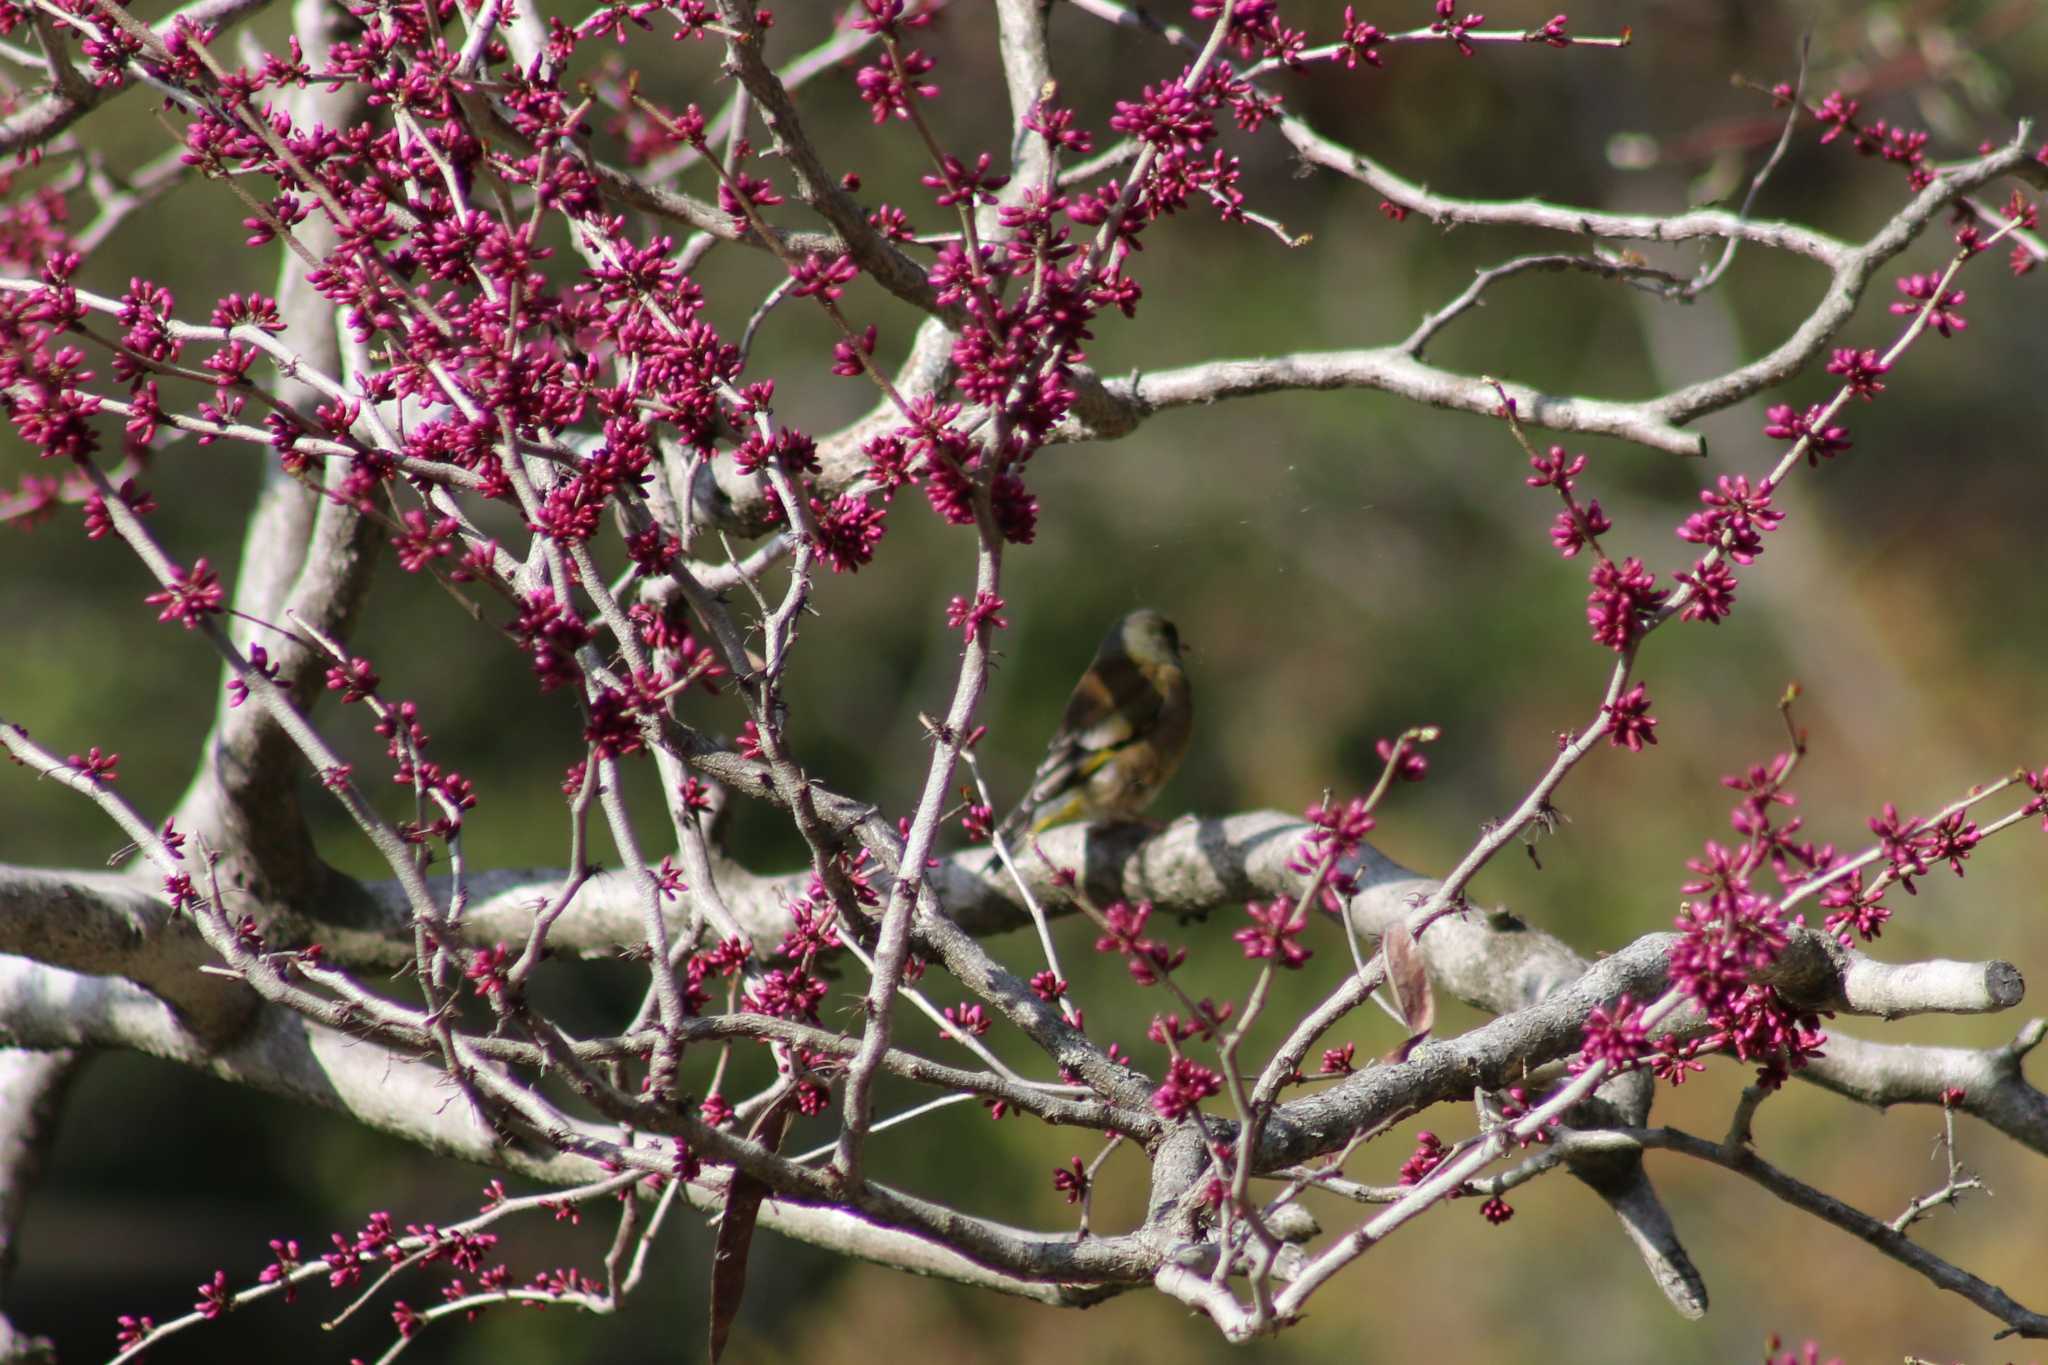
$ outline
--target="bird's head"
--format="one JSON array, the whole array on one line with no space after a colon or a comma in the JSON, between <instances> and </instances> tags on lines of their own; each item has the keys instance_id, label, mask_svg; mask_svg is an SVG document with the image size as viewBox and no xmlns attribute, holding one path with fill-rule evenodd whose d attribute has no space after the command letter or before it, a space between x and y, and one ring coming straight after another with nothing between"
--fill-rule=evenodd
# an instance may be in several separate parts
<instances>
[{"instance_id":1,"label":"bird's head","mask_svg":"<svg viewBox=\"0 0 2048 1365\"><path fill-rule=\"evenodd\" d=\"M1182 646L1177 628L1155 609L1139 609L1122 619L1105 648L1114 647L1142 666L1155 667L1180 666Z\"/></svg>"}]
</instances>

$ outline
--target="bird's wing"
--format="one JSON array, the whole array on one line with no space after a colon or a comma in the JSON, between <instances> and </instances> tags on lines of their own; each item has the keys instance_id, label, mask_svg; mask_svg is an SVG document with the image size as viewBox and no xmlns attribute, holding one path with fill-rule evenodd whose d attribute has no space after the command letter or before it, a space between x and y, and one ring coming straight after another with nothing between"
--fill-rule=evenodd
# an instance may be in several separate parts
<instances>
[{"instance_id":1,"label":"bird's wing","mask_svg":"<svg viewBox=\"0 0 2048 1365\"><path fill-rule=\"evenodd\" d=\"M1091 748L1076 738L1062 735L1056 738L1035 773L1029 793L1024 802L1025 809L1035 808L1076 787L1116 754L1116 747Z\"/></svg>"},{"instance_id":2,"label":"bird's wing","mask_svg":"<svg viewBox=\"0 0 2048 1365\"><path fill-rule=\"evenodd\" d=\"M1161 692L1131 659L1120 655L1107 660L1098 659L1074 689L1061 723L1035 775L1027 803L1034 806L1085 780L1133 739L1148 734L1155 724L1164 701Z\"/></svg>"},{"instance_id":3,"label":"bird's wing","mask_svg":"<svg viewBox=\"0 0 2048 1365\"><path fill-rule=\"evenodd\" d=\"M1113 749L1135 737L1149 733L1157 719L1164 701L1162 692L1133 659L1120 654L1107 660L1098 659L1077 685L1070 698L1054 746L1066 740L1090 751Z\"/></svg>"}]
</instances>

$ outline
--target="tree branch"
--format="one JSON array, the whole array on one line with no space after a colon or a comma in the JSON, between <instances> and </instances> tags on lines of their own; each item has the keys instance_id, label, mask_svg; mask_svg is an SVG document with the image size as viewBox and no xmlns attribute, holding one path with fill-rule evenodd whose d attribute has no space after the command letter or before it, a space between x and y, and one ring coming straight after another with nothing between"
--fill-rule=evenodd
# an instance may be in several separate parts
<instances>
[{"instance_id":1,"label":"tree branch","mask_svg":"<svg viewBox=\"0 0 2048 1365\"><path fill-rule=\"evenodd\" d=\"M2008 1326L1997 1336L2048 1337L2048 1318L2019 1304L2002 1290L1925 1249L1888 1224L1794 1178L1746 1148L1735 1151L1675 1129L1659 1128L1599 1135L1597 1141L1630 1141L1646 1149L1675 1151L1740 1174L1788 1204L1848 1232L1922 1276L1939 1288L1963 1297Z\"/></svg>"}]
</instances>

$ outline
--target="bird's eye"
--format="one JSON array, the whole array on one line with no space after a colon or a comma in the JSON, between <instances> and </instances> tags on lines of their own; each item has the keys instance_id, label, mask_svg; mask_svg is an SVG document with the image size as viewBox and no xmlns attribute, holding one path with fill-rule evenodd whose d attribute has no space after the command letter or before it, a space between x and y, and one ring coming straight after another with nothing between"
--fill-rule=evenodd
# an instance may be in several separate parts
<instances>
[{"instance_id":1,"label":"bird's eye","mask_svg":"<svg viewBox=\"0 0 2048 1365\"><path fill-rule=\"evenodd\" d=\"M1180 647L1180 638L1176 627L1171 623L1164 623L1163 628L1166 639L1169 645L1173 650L1178 651Z\"/></svg>"}]
</instances>

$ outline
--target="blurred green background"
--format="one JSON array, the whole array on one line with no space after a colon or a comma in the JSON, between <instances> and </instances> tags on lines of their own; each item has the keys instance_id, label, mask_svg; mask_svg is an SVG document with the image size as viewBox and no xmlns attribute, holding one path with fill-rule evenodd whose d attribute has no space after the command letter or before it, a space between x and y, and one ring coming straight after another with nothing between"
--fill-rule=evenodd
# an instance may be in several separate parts
<instances>
[{"instance_id":1,"label":"blurred green background","mask_svg":"<svg viewBox=\"0 0 2048 1365\"><path fill-rule=\"evenodd\" d=\"M1029 471L1044 508L1038 543L1007 555L1005 657L988 702L990 776L1014 794L1107 621L1141 603L1166 610L1190 641L1201 715L1194 752L1155 813L1301 806L1370 785L1374 739L1426 721L1443 727L1429 780L1388 802L1379 845L1414 869L1441 873L1543 770L1558 732L1588 721L1611 659L1583 630L1584 568L1550 552L1551 496L1522 487L1523 457L1499 425L1359 392L1272 397L1162 415L1120 443L1048 449ZM1662 743L1644 754L1598 753L1562 791L1563 833L1489 867L1473 889L1594 954L1669 923L1686 858L1728 830L1721 777L1783 747L1775 699L1796 678L1814 749L1797 783L1809 832L1852 845L1884 800L1920 813L2022 762L2039 765L2048 622L2035 590L2048 497L2039 378L2048 368L2041 275L2013 282L1993 260L1969 272L1968 332L1920 344L1877 406L1850 411L1855 451L1783 490L1788 519L1743 584L1730 622L1663 631L1643 655ZM1846 1359L2031 1359L1990 1343L1991 1319L1730 1177L1655 1157L1651 1165L1715 1297L1704 1323L1674 1318L1597 1202L1563 1178L1525 1187L1503 1229L1453 1205L1349 1271L1283 1339L1233 1351L1172 1302L1141 1292L1081 1315L1014 1303L827 1257L769 1236L759 1241L733 1359L851 1361L915 1341L945 1360L1220 1358L1735 1360L1759 1357L1765 1330L1819 1338ZM2037 4L1700 4L1575 6L1574 33L1635 32L1628 50L1395 48L1381 73L1325 69L1274 83L1317 128L1444 192L1662 211L1740 195L1778 127L1754 83L1793 79L1801 34L1813 35L1809 91L1860 90L1867 116L1931 129L1937 157L1962 156L2048 109L2048 16ZM377 1208L404 1222L453 1222L474 1208L487 1173L433 1160L333 1120L124 1056L90 1069L26 1228L7 1311L81 1360L111 1348L116 1313L179 1314L217 1265L248 1283L277 1235L315 1249ZM1314 240L1292 251L1266 232L1190 211L1146 235L1138 319L1104 318L1091 358L1102 373L1396 340L1482 268L1557 239L1386 221L1362 186L1298 169L1277 133L1229 133L1252 206ZM32 535L0 535L0 713L59 751L119 750L123 792L149 814L176 800L219 682L204 645L144 609L145 573L118 545L84 541L72 511ZM820 583L793 672L795 743L827 783L907 811L928 754L915 717L943 709L958 648L942 609L971 586L972 544L907 493L873 567ZM1634 397L1721 371L1776 344L1819 297L1815 267L1747 248L1718 292L1684 309L1578 275L1514 279L1433 345L1434 363L1593 396ZM357 644L483 795L466 831L472 866L528 865L566 847L557 781L581 748L569 702L535 695L523 663L426 583L382 573ZM421 1338L412 1360L678 1360L701 1355L708 1239L679 1228L640 1299L609 1321L505 1311ZM1072 1217L1049 1183L1077 1136L961 1106L899 1131L877 1152L878 1174L993 1216L1054 1227ZM1933 1111L1875 1114L1796 1085L1765 1108L1757 1132L1766 1156L1883 1217L1941 1182ZM1819 371L1708 422L1704 465L1594 440L1584 485L1616 520L1606 545L1666 573L1691 561L1670 532L1716 473L1762 473L1777 450L1759 435L1766 401L1816 402L1831 389ZM2026 828L1895 904L1883 956L2004 957L2048 981L2041 837ZM223 291L274 288L272 255L239 251L241 204L198 183L124 226L82 279L106 293L138 274L169 284L192 317ZM2048 1172L1978 1123L1962 1121L1962 1157L1997 1193L1921 1225L1922 1239L2037 1308L2048 1299L2041 1216ZM172 552L232 564L261 455L218 445L167 452L149 480ZM1757 210L1858 239L1902 202L1904 177L1802 130ZM907 131L871 128L843 72L799 96L827 162L934 230ZM389 1334L380 1313L319 1338L323 1291L170 1340L153 1360L374 1355ZM935 127L961 153L1005 143L988 13L962 3L919 40L939 58ZM1180 69L1163 46L1058 6L1052 28L1062 92L1099 131L1112 101ZM123 841L82 801L16 772L0 775L0 860L96 866ZM825 375L823 319L787 305L765 325L754 356L786 419L823 432L868 405L863 386ZM1151 1008L1068 926L1062 952L1099 1033L1138 1047ZM516 1273L598 1262L608 1233L599 1219L500 1228ZM721 247L699 273L715 323L733 337L781 271L764 258ZM628 47L658 99L721 102L711 43ZM1195 992L1233 998L1247 986L1228 908L1168 934L1194 948ZM1724 1065L1659 1101L1662 1119L1718 1135L1747 1069ZM160 153L166 137L136 94L81 127L121 167ZM629 1008L638 988L623 969L557 963L549 987L596 1020ZM2023 1017L1848 1024L1860 1036L1987 1045L2010 1038ZM1841 343L1883 347L1891 276L1945 259L1942 233L1887 270ZM1138 1214L1143 1166L1127 1153L1110 1163L1095 1216L1112 1230ZM742 810L734 838L761 867L793 865L794 844L770 816ZM900 351L914 320L869 286L845 301ZM825 6L782 5L775 39L788 55L824 34ZM362 715L323 708L328 733L374 771L379 753ZM1329 937L1275 1014L1312 1000L1346 955ZM318 804L329 858L374 877L372 854ZM1356 1178L1387 1182L1409 1150L1405 1130L1353 1159ZM1341 5L1286 5L1317 41L1335 34ZM1411 0L1362 12L1387 29L1426 23L1428 6ZM1395 1040L1375 1014L1338 1033L1373 1055ZM1552 8L1487 5L1492 25L1539 25ZM36 467L11 433L0 437L0 481ZM735 728L735 701L700 699L703 725ZM650 771L638 774L645 831L660 828ZM1644 253L1684 273L1701 259L1690 249ZM1462 1135L1471 1116L1439 1111L1429 1126Z\"/></svg>"}]
</instances>

